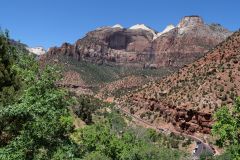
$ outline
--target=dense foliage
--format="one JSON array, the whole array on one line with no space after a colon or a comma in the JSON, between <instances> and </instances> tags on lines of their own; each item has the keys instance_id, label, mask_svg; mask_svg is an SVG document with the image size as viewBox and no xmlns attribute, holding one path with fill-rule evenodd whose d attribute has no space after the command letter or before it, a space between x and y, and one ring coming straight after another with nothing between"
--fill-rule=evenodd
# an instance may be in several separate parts
<instances>
[{"instance_id":1,"label":"dense foliage","mask_svg":"<svg viewBox=\"0 0 240 160\"><path fill-rule=\"evenodd\" d=\"M77 102L75 106L72 107L75 114L80 118L87 124L92 124L93 122L92 115L96 113L97 110L102 108L110 106L109 105L109 104L102 101L98 99L93 97L93 96L82 95L77 98Z\"/></svg>"},{"instance_id":2,"label":"dense foliage","mask_svg":"<svg viewBox=\"0 0 240 160\"><path fill-rule=\"evenodd\" d=\"M22 84L22 92L17 95L14 91L11 96L6 97L7 100L4 100L5 96L0 98L6 102L14 100L13 96L18 97L17 100L10 104L2 103L0 109L0 159L6 160L17 159L49 159L63 157L59 159L67 159L74 156L73 151L76 149L74 144L68 137L69 133L72 132L72 119L68 111L67 106L69 105L67 93L57 88L54 83L58 78L59 73L51 67L47 67L43 70L39 70L37 63L32 56L18 52L17 48L12 49L7 42L7 37L3 36L1 40L1 57L2 55L1 61L6 71L3 72L1 79L6 80L1 82L1 88L5 89L1 91L6 91L6 88L11 89L15 91L15 77L21 77ZM12 55L17 56L13 60Z\"/></svg>"},{"instance_id":3,"label":"dense foliage","mask_svg":"<svg viewBox=\"0 0 240 160\"><path fill-rule=\"evenodd\" d=\"M13 67L14 59L15 58L13 54L14 48L9 45L8 36L8 32L4 33L5 32L1 32L0 35L0 107L8 104L15 98L16 93L20 88L20 79Z\"/></svg>"},{"instance_id":4,"label":"dense foliage","mask_svg":"<svg viewBox=\"0 0 240 160\"><path fill-rule=\"evenodd\" d=\"M110 125L102 124L96 124L98 125L89 126L81 130L78 134L80 142L78 143L82 146L81 151L84 155L87 160L90 155L94 153L99 156L98 152L103 156L108 158L106 159L112 159L133 160L147 160L152 159L150 160L173 159L179 159L180 157L179 152L165 148L164 147L160 148L156 146L149 142L142 140L138 138L134 134L130 132L126 132L119 136L115 134L111 131Z\"/></svg>"},{"instance_id":5,"label":"dense foliage","mask_svg":"<svg viewBox=\"0 0 240 160\"><path fill-rule=\"evenodd\" d=\"M116 111L112 111L104 114L105 120L99 122L85 127L80 129L73 134L73 139L81 146L80 151L84 159L97 159L100 157L104 159L110 159L133 160L149 160L173 159L179 159L185 156L184 154L176 150L167 147L165 146L169 146L164 143L164 136L151 129L137 128L129 127L126 123L124 119Z\"/></svg>"},{"instance_id":6,"label":"dense foliage","mask_svg":"<svg viewBox=\"0 0 240 160\"><path fill-rule=\"evenodd\" d=\"M226 147L227 149L226 153L223 155L227 160L226 156L229 159L233 159L238 160L240 157L240 97L238 97L232 110L231 110L225 106L221 108L216 112L215 117L216 121L213 127L213 134L218 136L220 138L217 140L217 144L221 147Z\"/></svg>"}]
</instances>

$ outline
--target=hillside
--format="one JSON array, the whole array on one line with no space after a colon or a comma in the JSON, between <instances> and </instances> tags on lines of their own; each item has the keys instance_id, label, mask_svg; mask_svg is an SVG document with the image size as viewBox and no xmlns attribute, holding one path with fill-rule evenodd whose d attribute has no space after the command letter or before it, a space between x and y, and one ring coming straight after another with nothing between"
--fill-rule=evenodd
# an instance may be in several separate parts
<instances>
[{"instance_id":1,"label":"hillside","mask_svg":"<svg viewBox=\"0 0 240 160\"><path fill-rule=\"evenodd\" d=\"M136 115L140 116L140 117L158 125L165 123L171 124L176 130L186 132L191 134L197 132L210 133L212 122L213 124L212 115L217 108L228 103L228 107L232 105L235 97L240 94L240 66L239 62L240 56L240 32L236 32L220 44L216 46L213 50L208 52L204 57L193 63L181 69L177 72L156 83L153 83L146 85L134 93L124 97L119 100L121 106L131 110Z\"/></svg>"},{"instance_id":2,"label":"hillside","mask_svg":"<svg viewBox=\"0 0 240 160\"><path fill-rule=\"evenodd\" d=\"M135 87L131 88L132 79L127 77L138 77L137 79L141 81L143 83L138 83L139 81L134 81L138 84L133 84L133 86L140 86L147 83L153 79L158 79L164 76L168 75L177 70L175 67L162 67L158 69L141 68L134 66L119 66L102 64L102 65L84 61L79 61L73 57L70 57L66 55L59 55L51 56L51 58L46 58L47 55L42 55L40 61L43 66L47 64L56 64L62 69L64 77L60 85L70 89L70 90L75 91L79 93L91 93L92 90L95 93L100 92L102 98L106 98L107 95L106 92L109 92L109 96L114 96L116 95L113 90L117 90L120 92L126 93L125 90L127 88L132 90ZM117 87L113 85L113 89L108 89L109 85L115 84L120 82L124 81L121 86ZM75 79L74 85L70 79ZM75 81L78 80L79 82ZM82 92L84 90L86 91Z\"/></svg>"},{"instance_id":3,"label":"hillside","mask_svg":"<svg viewBox=\"0 0 240 160\"><path fill-rule=\"evenodd\" d=\"M150 81L151 81L151 79L146 77L147 76L129 76L125 77L116 81L114 81L110 83L108 83L101 88L98 92L97 96L101 98L102 99L109 98L113 97L111 98L119 97L126 94L131 92L133 90L140 87Z\"/></svg>"}]
</instances>

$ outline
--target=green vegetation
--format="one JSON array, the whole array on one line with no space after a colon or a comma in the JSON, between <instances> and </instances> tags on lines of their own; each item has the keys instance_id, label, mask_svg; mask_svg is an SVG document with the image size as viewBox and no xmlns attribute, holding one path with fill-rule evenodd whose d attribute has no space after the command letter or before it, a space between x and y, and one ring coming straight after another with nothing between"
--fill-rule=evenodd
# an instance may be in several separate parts
<instances>
[{"instance_id":1,"label":"green vegetation","mask_svg":"<svg viewBox=\"0 0 240 160\"><path fill-rule=\"evenodd\" d=\"M127 125L126 121L118 112L111 108L111 112L105 112L98 115L103 115L104 118L93 124L80 129L75 132L72 136L75 142L82 147L80 150L82 156L83 154L84 159L89 159L90 155L91 159L97 159L97 157L103 157L106 159L120 159L125 160L129 159L136 160L149 159L153 160L166 159L179 159L185 157L186 155L171 147L170 145L166 145L166 143L170 143L170 138L158 133L151 129L147 129L139 127L132 127Z\"/></svg>"},{"instance_id":2,"label":"green vegetation","mask_svg":"<svg viewBox=\"0 0 240 160\"><path fill-rule=\"evenodd\" d=\"M65 149L73 150L72 142L69 140L67 135L72 131L72 119L67 109L68 103L66 93L56 88L54 84L55 80L54 71L52 68L48 68L41 73L39 77L31 77L34 83L25 90L18 102L1 110L0 117L2 137L1 142L3 148L0 149L0 159L47 159L51 157L61 157ZM73 156L67 156L66 154L65 158L70 158Z\"/></svg>"},{"instance_id":3,"label":"green vegetation","mask_svg":"<svg viewBox=\"0 0 240 160\"><path fill-rule=\"evenodd\" d=\"M8 32L4 33L5 32L1 32L0 35L0 106L2 105L6 105L12 102L17 92L20 88L20 81L19 77L16 72L16 70L12 67L14 63L14 59L15 57L13 54L14 48L7 44L9 43L8 38Z\"/></svg>"},{"instance_id":4,"label":"green vegetation","mask_svg":"<svg viewBox=\"0 0 240 160\"><path fill-rule=\"evenodd\" d=\"M212 130L213 135L217 137L216 145L223 148L225 151L222 155L218 155L214 156L209 153L204 153L200 156L200 160L239 160L240 158L240 98L239 96L236 100L235 104L232 108L225 106L224 106L217 110L214 116L215 118L215 123Z\"/></svg>"},{"instance_id":5,"label":"green vegetation","mask_svg":"<svg viewBox=\"0 0 240 160\"><path fill-rule=\"evenodd\" d=\"M239 160L240 154L240 97L238 97L232 110L229 108L225 106L221 108L216 112L215 117L216 121L214 125L212 130L214 135L218 136L217 145L221 147L225 147L226 149L226 153L220 157L225 157L226 159L230 159Z\"/></svg>"},{"instance_id":6,"label":"green vegetation","mask_svg":"<svg viewBox=\"0 0 240 160\"><path fill-rule=\"evenodd\" d=\"M77 104L72 107L75 114L80 118L87 124L92 124L93 122L92 114L98 114L95 112L100 109L105 107L109 107L111 105L109 104L104 102L98 99L93 97L94 96L83 95L77 98Z\"/></svg>"},{"instance_id":7,"label":"green vegetation","mask_svg":"<svg viewBox=\"0 0 240 160\"><path fill-rule=\"evenodd\" d=\"M0 159L6 160L17 159L48 159L52 158L58 159L62 157L61 159L69 159L75 155L73 152L76 146L70 140L67 135L72 131L72 119L69 114L67 107L69 104L66 92L56 88L54 83L58 78L59 73L51 67L48 67L43 70L38 69L37 64L31 56L21 54L17 49L11 50L6 49L4 53L13 52L18 56L15 61L9 64L16 64L14 65L9 65L9 70L14 69L16 74L21 77L22 84L22 91L19 95L17 100L9 105L1 105L4 107L0 107ZM4 87L14 83L8 83L1 85ZM4 74L3 78L7 78L8 74ZM3 44L7 46L9 44Z\"/></svg>"},{"instance_id":8,"label":"green vegetation","mask_svg":"<svg viewBox=\"0 0 240 160\"><path fill-rule=\"evenodd\" d=\"M139 88L135 86L134 87L126 88L122 88L115 90L112 92L111 91L111 95L114 95L114 97L118 98L122 96L127 94L128 93L135 91L135 90Z\"/></svg>"},{"instance_id":9,"label":"green vegetation","mask_svg":"<svg viewBox=\"0 0 240 160\"><path fill-rule=\"evenodd\" d=\"M79 61L73 58L74 57L64 56L60 56L57 58L61 61L60 62L69 64L69 68L63 68L66 70L73 70L78 72L81 76L81 78L90 85L97 85L114 81L130 75L142 76L146 76L161 77L171 73L177 69L173 68L165 68L154 70L156 69L142 69L138 67L129 67L109 65L104 64L100 65L88 62L83 61Z\"/></svg>"},{"instance_id":10,"label":"green vegetation","mask_svg":"<svg viewBox=\"0 0 240 160\"><path fill-rule=\"evenodd\" d=\"M120 135L117 135L111 132L110 124L95 124L97 125L88 126L85 128L80 130L76 135L79 139L79 145L83 146L81 150L81 154L87 155L84 157L88 157L90 153L91 154L95 153L99 153L108 159L121 159L125 160L129 159L140 160L147 160L152 159L150 160L169 159L167 158L174 159L179 159L181 156L180 152L169 149L162 147L158 147L151 143L138 138L134 133L129 132L125 132Z\"/></svg>"},{"instance_id":11,"label":"green vegetation","mask_svg":"<svg viewBox=\"0 0 240 160\"><path fill-rule=\"evenodd\" d=\"M7 92L12 96L1 97L0 118L0 160L63 160L73 159L86 160L97 159L101 160L114 159L130 160L167 159L177 159L184 158L186 155L178 150L164 143L168 143L168 137L159 134L154 131L138 127L134 128L127 123L130 119L125 119L108 104L102 102L92 97L76 97L61 89L56 87L55 83L60 77L60 72L53 67L47 66L44 68L40 68L35 58L24 51L10 46L7 42L7 38L4 34L0 42L1 50L1 74L1 88L1 92L6 92L2 88L6 88L14 92ZM73 124L75 116L74 117L68 108L72 108L75 113L88 125L79 129L75 129ZM14 86L21 86L16 88Z\"/></svg>"}]
</instances>

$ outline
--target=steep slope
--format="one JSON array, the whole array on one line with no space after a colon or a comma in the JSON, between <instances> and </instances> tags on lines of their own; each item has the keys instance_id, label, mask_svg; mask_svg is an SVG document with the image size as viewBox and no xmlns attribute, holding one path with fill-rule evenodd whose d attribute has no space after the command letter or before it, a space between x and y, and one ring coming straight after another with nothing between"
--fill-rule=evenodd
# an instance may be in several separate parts
<instances>
[{"instance_id":1,"label":"steep slope","mask_svg":"<svg viewBox=\"0 0 240 160\"><path fill-rule=\"evenodd\" d=\"M97 97L102 98L100 99L105 99L109 97L115 98L113 97L119 97L126 94L147 83L147 82L151 80L145 77L147 76L133 76L131 75L112 82L105 85L100 89L97 95Z\"/></svg>"},{"instance_id":2,"label":"steep slope","mask_svg":"<svg viewBox=\"0 0 240 160\"><path fill-rule=\"evenodd\" d=\"M225 104L229 106L233 103L235 96L240 95L240 32L236 32L225 41L218 45L211 51L207 53L204 57L193 63L181 69L177 72L165 78L157 83L153 83L146 85L141 89L132 94L124 97L119 100L120 105L125 108L131 110L131 112L140 117L158 125L162 124L159 122L166 122L172 125L176 130L191 133L198 131L204 133L210 133L211 127L213 121L212 114L217 108Z\"/></svg>"},{"instance_id":3,"label":"steep slope","mask_svg":"<svg viewBox=\"0 0 240 160\"><path fill-rule=\"evenodd\" d=\"M218 25L208 25L204 23L201 17L197 16L188 16L183 18L177 26L178 27L168 26L164 31L159 33L143 24L138 24L133 26L128 29L124 28L119 24L112 27L102 27L88 33L84 38L80 39L73 44L65 43L60 47L53 47L48 52L48 57L55 55L66 55L71 56L78 60L84 60L99 64L130 65L141 67L155 68L168 66L181 67L185 64L190 63L202 56L210 49L226 39L231 33L231 32Z\"/></svg>"},{"instance_id":4,"label":"steep slope","mask_svg":"<svg viewBox=\"0 0 240 160\"><path fill-rule=\"evenodd\" d=\"M153 45L152 47L155 55L154 62L157 66L173 66L180 67L184 65L192 62L202 57L205 53L225 39L230 35L230 32L225 29L219 25L209 25L205 24L202 18L198 16L188 16L183 18L180 22L177 27L173 28L173 26L170 27L168 31L163 34L161 34L158 38L153 41Z\"/></svg>"},{"instance_id":5,"label":"steep slope","mask_svg":"<svg viewBox=\"0 0 240 160\"><path fill-rule=\"evenodd\" d=\"M80 74L78 72L72 71L67 71L63 74L63 78L59 81L57 83L58 86L61 87L67 88L69 91L73 92L77 95L92 95L93 93L91 89L91 87L86 84L85 83L81 78Z\"/></svg>"},{"instance_id":6,"label":"steep slope","mask_svg":"<svg viewBox=\"0 0 240 160\"><path fill-rule=\"evenodd\" d=\"M48 53L51 55L56 55L63 54L67 55L72 56L79 60L84 60L92 62L99 64L108 63L112 63L111 62L120 64L124 62L140 62L149 59L149 53L151 53L151 42L153 38L153 34L149 31L141 29L123 29L119 27L104 27L88 33L84 38L79 40L73 45L65 43L59 48L51 48Z\"/></svg>"}]
</instances>

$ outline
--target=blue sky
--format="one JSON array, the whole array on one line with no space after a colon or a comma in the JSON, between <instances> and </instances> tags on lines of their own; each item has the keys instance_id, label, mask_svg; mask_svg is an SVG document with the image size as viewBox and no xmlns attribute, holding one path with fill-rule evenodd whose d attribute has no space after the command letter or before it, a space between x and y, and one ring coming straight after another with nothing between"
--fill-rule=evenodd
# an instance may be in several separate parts
<instances>
[{"instance_id":1,"label":"blue sky","mask_svg":"<svg viewBox=\"0 0 240 160\"><path fill-rule=\"evenodd\" d=\"M220 23L225 27L233 31L240 28L240 13L239 8L240 4L240 0L0 0L0 24L1 28L6 28L10 30L11 37L22 42L27 44L32 47L39 46L43 46L46 48L53 46L60 46L64 41L72 43L84 36L89 31L101 26L113 25L119 23L125 27L128 27L138 23L143 23L159 31L161 31L167 24L177 24L183 16L190 15L199 15L203 17L206 23Z\"/></svg>"}]
</instances>

